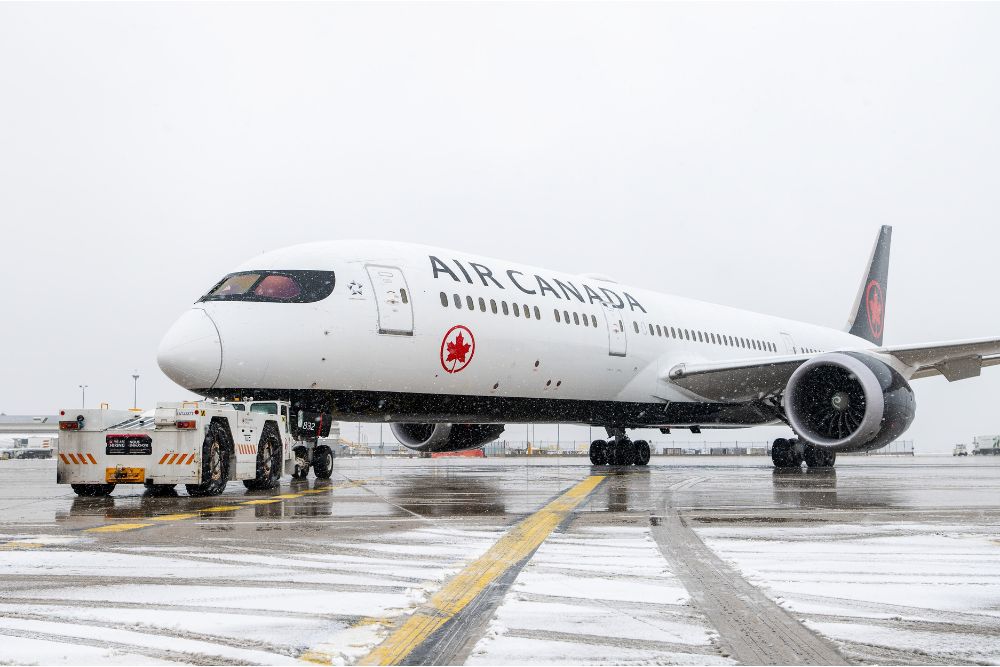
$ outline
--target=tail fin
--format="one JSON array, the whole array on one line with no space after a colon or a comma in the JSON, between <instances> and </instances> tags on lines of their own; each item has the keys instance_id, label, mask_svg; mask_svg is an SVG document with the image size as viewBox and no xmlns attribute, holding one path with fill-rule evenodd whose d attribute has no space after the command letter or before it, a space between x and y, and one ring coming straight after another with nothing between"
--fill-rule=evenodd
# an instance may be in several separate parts
<instances>
[{"instance_id":1,"label":"tail fin","mask_svg":"<svg viewBox=\"0 0 1000 667\"><path fill-rule=\"evenodd\" d=\"M885 316L888 272L892 227L884 224L881 228L872 251L866 276L861 284L847 328L850 334L863 338L879 346L882 345Z\"/></svg>"}]
</instances>

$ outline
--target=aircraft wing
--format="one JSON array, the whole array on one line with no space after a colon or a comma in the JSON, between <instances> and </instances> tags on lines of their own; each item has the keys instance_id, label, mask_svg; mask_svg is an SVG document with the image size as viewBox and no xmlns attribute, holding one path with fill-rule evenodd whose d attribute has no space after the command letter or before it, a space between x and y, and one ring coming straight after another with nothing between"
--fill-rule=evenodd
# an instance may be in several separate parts
<instances>
[{"instance_id":1,"label":"aircraft wing","mask_svg":"<svg viewBox=\"0 0 1000 667\"><path fill-rule=\"evenodd\" d=\"M777 357L703 363L680 363L671 368L664 379L704 399L723 402L742 402L776 395L783 391L791 375L802 363L820 354L805 354ZM1000 364L1000 339L977 339L917 345L894 346L855 351L878 356L889 356L910 369L906 375L913 380L942 374L950 382L978 376L982 368Z\"/></svg>"}]
</instances>

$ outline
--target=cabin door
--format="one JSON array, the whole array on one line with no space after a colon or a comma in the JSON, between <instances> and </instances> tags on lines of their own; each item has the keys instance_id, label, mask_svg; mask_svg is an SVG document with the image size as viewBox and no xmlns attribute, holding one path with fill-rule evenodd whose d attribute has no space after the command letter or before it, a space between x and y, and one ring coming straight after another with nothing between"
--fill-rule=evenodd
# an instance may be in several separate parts
<instances>
[{"instance_id":1,"label":"cabin door","mask_svg":"<svg viewBox=\"0 0 1000 667\"><path fill-rule=\"evenodd\" d=\"M616 308L607 303L602 303L605 320L607 326L609 339L609 355L622 357L626 356L627 350L627 336L621 309Z\"/></svg>"},{"instance_id":2,"label":"cabin door","mask_svg":"<svg viewBox=\"0 0 1000 667\"><path fill-rule=\"evenodd\" d=\"M413 315L411 294L402 271L396 267L373 265L367 265L366 268L371 281L378 312L378 330L380 334L399 335L413 335Z\"/></svg>"},{"instance_id":3,"label":"cabin door","mask_svg":"<svg viewBox=\"0 0 1000 667\"><path fill-rule=\"evenodd\" d=\"M785 332L781 332L780 334L784 343L787 353L791 355L798 354L798 351L796 346L794 340L790 334Z\"/></svg>"}]
</instances>

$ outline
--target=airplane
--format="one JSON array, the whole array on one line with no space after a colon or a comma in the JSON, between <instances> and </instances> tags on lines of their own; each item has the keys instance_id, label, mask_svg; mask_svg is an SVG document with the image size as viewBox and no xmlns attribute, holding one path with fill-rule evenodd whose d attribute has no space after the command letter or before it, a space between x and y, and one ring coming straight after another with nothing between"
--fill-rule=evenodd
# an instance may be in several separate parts
<instances>
[{"instance_id":1,"label":"airplane","mask_svg":"<svg viewBox=\"0 0 1000 667\"><path fill-rule=\"evenodd\" d=\"M576 423L604 428L609 436L591 443L590 460L596 466L647 465L651 454L648 442L627 437L630 429L725 429L787 424L797 437L774 440L771 457L776 467L833 467L837 453L876 450L904 434L915 416L915 397L908 381L941 374L951 382L978 376L982 368L1000 363L1000 338L883 347L891 226L879 230L846 327L840 330L626 286L600 274L573 275L457 251L406 243L350 240L301 244L261 254L222 278L171 326L158 348L157 361L164 373L181 386L205 397L290 400L302 436L315 438L331 419L388 423L400 443L419 452L443 452L477 448L500 437L506 423Z\"/></svg>"}]
</instances>

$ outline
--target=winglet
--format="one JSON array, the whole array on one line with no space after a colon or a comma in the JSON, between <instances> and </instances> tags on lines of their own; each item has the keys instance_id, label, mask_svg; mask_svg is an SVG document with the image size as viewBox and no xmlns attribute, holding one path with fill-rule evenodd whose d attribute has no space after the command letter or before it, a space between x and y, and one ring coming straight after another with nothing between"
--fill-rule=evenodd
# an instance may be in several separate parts
<instances>
[{"instance_id":1,"label":"winglet","mask_svg":"<svg viewBox=\"0 0 1000 667\"><path fill-rule=\"evenodd\" d=\"M882 346L885 317L886 298L892 227L884 224L880 230L871 254L866 275L860 286L847 327L850 334L863 338L879 346Z\"/></svg>"}]
</instances>

